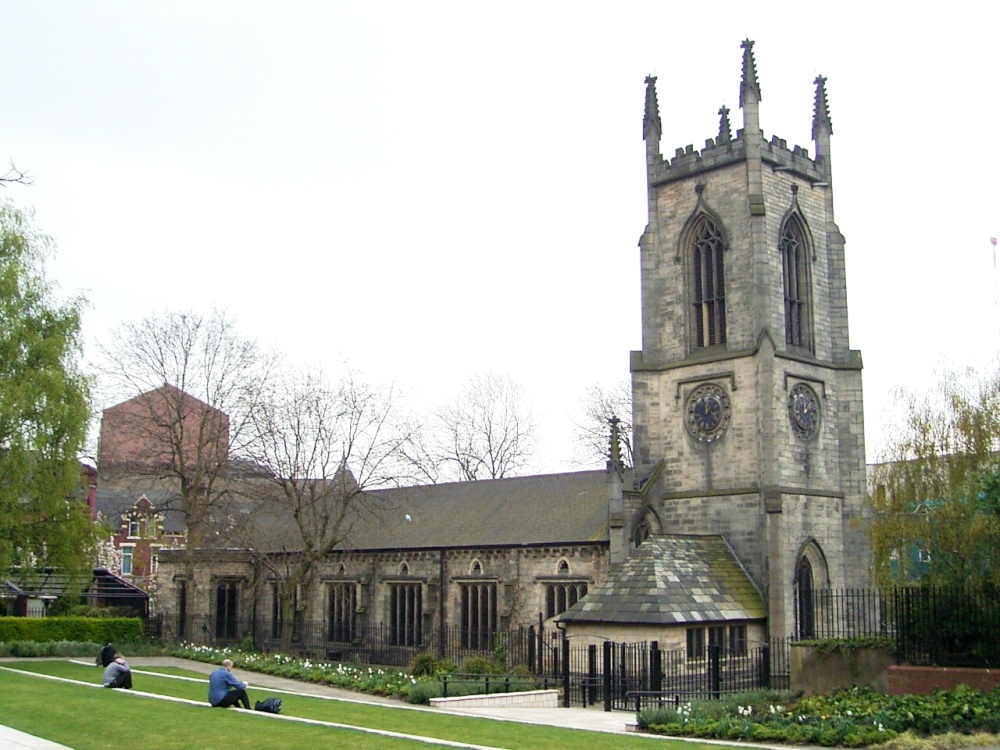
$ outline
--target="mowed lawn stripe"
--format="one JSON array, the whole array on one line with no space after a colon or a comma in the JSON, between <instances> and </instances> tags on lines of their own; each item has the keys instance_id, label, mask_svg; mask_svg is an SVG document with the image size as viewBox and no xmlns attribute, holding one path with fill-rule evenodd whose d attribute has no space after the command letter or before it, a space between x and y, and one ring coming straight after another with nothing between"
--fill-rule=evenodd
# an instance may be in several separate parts
<instances>
[{"instance_id":1,"label":"mowed lawn stripe","mask_svg":"<svg viewBox=\"0 0 1000 750\"><path fill-rule=\"evenodd\" d=\"M281 721L279 717L240 711L220 711L201 705L128 695L128 691L97 689L4 670L0 682L1 724L66 745L75 750L105 750L111 744L160 750L251 750L280 747L369 748L373 750L410 750L430 747L425 742L364 732L356 728L338 728L301 721Z\"/></svg>"},{"instance_id":2,"label":"mowed lawn stripe","mask_svg":"<svg viewBox=\"0 0 1000 750\"><path fill-rule=\"evenodd\" d=\"M533 750L542 747L554 750L599 747L603 750L626 750L649 747L648 742L657 740L665 750L670 745L687 750L710 747L699 743L683 742L645 735L620 735L459 716L436 711L404 706L396 707L322 697L296 697L283 699L283 715L299 717L358 727L372 728L419 736L515 750ZM173 675L146 674L134 677L135 689L205 703L207 699L207 676L193 671L187 674L175 668L168 668ZM65 661L23 661L6 665L39 673L48 674L99 684L101 670L93 666ZM247 673L251 682L251 700L261 699L272 692L265 688L254 688L252 673ZM193 677L196 681L178 680L175 676ZM238 712L215 710L212 715Z\"/></svg>"}]
</instances>

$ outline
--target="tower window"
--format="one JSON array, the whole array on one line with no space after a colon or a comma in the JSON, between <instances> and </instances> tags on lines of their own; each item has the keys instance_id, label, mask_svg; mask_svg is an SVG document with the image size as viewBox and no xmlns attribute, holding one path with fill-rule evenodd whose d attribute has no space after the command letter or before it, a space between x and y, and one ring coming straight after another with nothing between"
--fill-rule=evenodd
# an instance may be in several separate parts
<instances>
[{"instance_id":1,"label":"tower window","mask_svg":"<svg viewBox=\"0 0 1000 750\"><path fill-rule=\"evenodd\" d=\"M726 343L726 332L725 289L723 256L724 244L721 233L715 223L706 216L702 216L693 227L691 245L693 341L696 348Z\"/></svg>"},{"instance_id":2,"label":"tower window","mask_svg":"<svg viewBox=\"0 0 1000 750\"><path fill-rule=\"evenodd\" d=\"M807 246L801 223L793 216L785 224L782 230L779 247L782 259L783 275L785 323L785 340L788 345L812 350L811 328L809 310L809 272Z\"/></svg>"}]
</instances>

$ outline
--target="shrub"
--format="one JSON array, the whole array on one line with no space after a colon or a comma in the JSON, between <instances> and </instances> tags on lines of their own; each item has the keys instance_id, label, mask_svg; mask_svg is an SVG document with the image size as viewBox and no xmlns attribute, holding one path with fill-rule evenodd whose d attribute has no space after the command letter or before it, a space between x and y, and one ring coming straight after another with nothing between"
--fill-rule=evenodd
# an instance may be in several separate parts
<instances>
[{"instance_id":1,"label":"shrub","mask_svg":"<svg viewBox=\"0 0 1000 750\"><path fill-rule=\"evenodd\" d=\"M409 669L410 674L414 676L433 676L440 673L455 671L456 667L454 663L448 659L440 658L426 652L417 655L411 663Z\"/></svg>"},{"instance_id":2,"label":"shrub","mask_svg":"<svg viewBox=\"0 0 1000 750\"><path fill-rule=\"evenodd\" d=\"M410 703L428 705L431 699L442 697L443 693L443 686L440 682L434 681L421 681L411 686L408 692L407 699Z\"/></svg>"},{"instance_id":3,"label":"shrub","mask_svg":"<svg viewBox=\"0 0 1000 750\"><path fill-rule=\"evenodd\" d=\"M505 666L493 659L481 656L477 656L466 659L460 666L459 672L463 674L484 675L501 675L505 673Z\"/></svg>"},{"instance_id":4,"label":"shrub","mask_svg":"<svg viewBox=\"0 0 1000 750\"><path fill-rule=\"evenodd\" d=\"M98 643L136 641L143 639L142 621L138 618L113 618L55 617L34 618L14 617L0 617L0 642L21 641L73 641Z\"/></svg>"}]
</instances>

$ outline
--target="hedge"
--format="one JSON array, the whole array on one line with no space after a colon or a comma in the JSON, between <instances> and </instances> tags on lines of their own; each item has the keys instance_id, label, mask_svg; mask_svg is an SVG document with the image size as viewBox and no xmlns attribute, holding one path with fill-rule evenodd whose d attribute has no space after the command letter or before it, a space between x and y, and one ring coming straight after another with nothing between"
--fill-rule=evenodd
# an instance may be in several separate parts
<instances>
[{"instance_id":1,"label":"hedge","mask_svg":"<svg viewBox=\"0 0 1000 750\"><path fill-rule=\"evenodd\" d=\"M90 618L69 616L62 617L27 618L23 617L0 617L0 642L23 641L47 642L54 641L74 641L98 643L138 641L144 636L142 620L138 618Z\"/></svg>"}]
</instances>

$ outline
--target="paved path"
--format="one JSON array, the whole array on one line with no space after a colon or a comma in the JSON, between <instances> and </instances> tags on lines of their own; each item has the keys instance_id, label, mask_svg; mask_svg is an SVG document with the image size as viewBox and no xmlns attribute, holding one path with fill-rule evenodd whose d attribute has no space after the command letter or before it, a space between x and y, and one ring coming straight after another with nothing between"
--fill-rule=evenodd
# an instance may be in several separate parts
<instances>
[{"instance_id":1,"label":"paved path","mask_svg":"<svg viewBox=\"0 0 1000 750\"><path fill-rule=\"evenodd\" d=\"M249 682L248 693L253 701L272 693L283 692L313 695L360 703L374 703L392 706L406 710L433 711L506 721L511 721L605 732L624 733L628 722L634 722L634 712L605 712L598 708L485 708L441 709L404 703L395 699L368 695L333 687L301 682L280 677L245 671L235 668L234 673L240 678ZM0 725L0 748L14 750L72 750L71 748ZM140 679L143 667L171 666L208 674L215 669L215 665L168 657L132 657L127 660Z\"/></svg>"}]
</instances>

